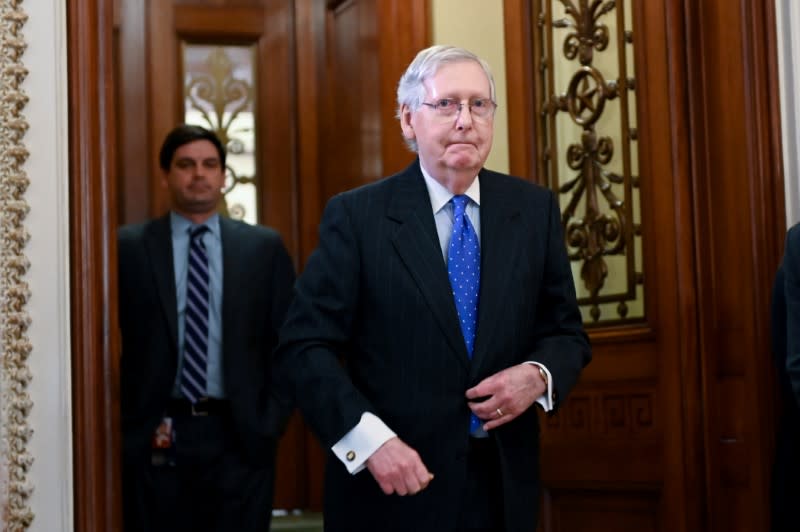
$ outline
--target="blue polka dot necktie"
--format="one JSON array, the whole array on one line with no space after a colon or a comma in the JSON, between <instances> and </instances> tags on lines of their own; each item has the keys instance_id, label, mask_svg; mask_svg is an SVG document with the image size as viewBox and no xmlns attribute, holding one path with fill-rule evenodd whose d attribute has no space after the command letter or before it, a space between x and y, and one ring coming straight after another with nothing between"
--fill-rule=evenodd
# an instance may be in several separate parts
<instances>
[{"instance_id":1,"label":"blue polka dot necktie","mask_svg":"<svg viewBox=\"0 0 800 532\"><path fill-rule=\"evenodd\" d=\"M188 262L184 341L183 366L181 377L181 392L192 404L206 395L209 304L209 279L208 260L202 236L209 229L204 225L191 228Z\"/></svg>"},{"instance_id":2,"label":"blue polka dot necktie","mask_svg":"<svg viewBox=\"0 0 800 532\"><path fill-rule=\"evenodd\" d=\"M454 215L453 228L448 250L448 274L458 315L462 333L470 360L473 353L476 332L480 281L480 248L477 235L466 213L466 208L469 198L464 195L456 195L451 199ZM470 423L470 434L481 428L481 420L472 413Z\"/></svg>"}]
</instances>

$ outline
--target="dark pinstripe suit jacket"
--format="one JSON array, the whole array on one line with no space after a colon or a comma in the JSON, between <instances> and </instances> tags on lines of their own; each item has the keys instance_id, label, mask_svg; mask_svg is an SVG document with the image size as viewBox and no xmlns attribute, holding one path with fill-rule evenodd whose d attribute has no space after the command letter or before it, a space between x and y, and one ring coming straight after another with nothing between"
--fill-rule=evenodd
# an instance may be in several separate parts
<instances>
[{"instance_id":1,"label":"dark pinstripe suit jacket","mask_svg":"<svg viewBox=\"0 0 800 532\"><path fill-rule=\"evenodd\" d=\"M419 453L435 479L426 490L413 497L385 496L367 471L351 477L335 457L329 461L326 477L325 508L326 531L449 531L457 521L458 498L466 473L469 413L464 391L489 375L525 360L540 361L551 370L559 398L565 397L591 355L581 322L562 236L559 212L552 193L528 182L486 170L480 171L482 271L478 327L473 359L469 360L461 333L429 199L417 161L402 173L332 198L325 210L320 230L320 243L298 281L276 357L291 376L298 405L327 448L357 424L363 411L373 412ZM495 431L502 467L508 531L535 530L538 493L538 421L534 408Z\"/></svg>"}]
</instances>

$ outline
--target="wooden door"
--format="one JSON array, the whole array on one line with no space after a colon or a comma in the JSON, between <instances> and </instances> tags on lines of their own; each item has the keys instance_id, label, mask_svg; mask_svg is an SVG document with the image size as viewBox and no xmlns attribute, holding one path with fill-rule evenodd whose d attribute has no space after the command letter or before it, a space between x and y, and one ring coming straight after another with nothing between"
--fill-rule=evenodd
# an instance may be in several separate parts
<instances>
[{"instance_id":1,"label":"wooden door","mask_svg":"<svg viewBox=\"0 0 800 532\"><path fill-rule=\"evenodd\" d=\"M542 529L548 531L732 531L767 530L767 501L774 405L767 336L769 282L779 259L783 218L779 134L771 3L661 0L618 2L569 2L505 0L509 98L511 151L512 170L554 187L568 210L569 200L582 190L587 208L565 218L568 248L575 252L576 282L590 311L585 314L595 357L560 414L543 418L542 468L545 485ZM636 314L630 300L602 286L620 272L604 272L597 264L611 265L620 240L633 261L633 287L643 295L642 313ZM624 51L621 75L600 58L614 47ZM614 120L622 121L624 134L607 143L603 139ZM626 105L636 101L611 122L594 116ZM559 83L553 80L558 60L573 65ZM552 134L557 127L572 128L572 141ZM554 182L553 178L563 166L575 172ZM631 192L639 213L628 210ZM626 157L638 160L638 168L629 168ZM614 319L601 319L611 309Z\"/></svg>"}]
</instances>

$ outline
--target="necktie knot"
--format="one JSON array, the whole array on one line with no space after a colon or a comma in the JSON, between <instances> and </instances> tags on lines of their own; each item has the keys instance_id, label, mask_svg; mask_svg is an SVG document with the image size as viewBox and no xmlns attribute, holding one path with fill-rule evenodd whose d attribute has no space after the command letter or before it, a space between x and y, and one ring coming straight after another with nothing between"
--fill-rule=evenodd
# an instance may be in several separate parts
<instances>
[{"instance_id":1,"label":"necktie knot","mask_svg":"<svg viewBox=\"0 0 800 532\"><path fill-rule=\"evenodd\" d=\"M197 239L198 237L202 237L203 234L209 230L208 226L204 225L194 226L189 228L190 239L193 240Z\"/></svg>"},{"instance_id":2,"label":"necktie knot","mask_svg":"<svg viewBox=\"0 0 800 532\"><path fill-rule=\"evenodd\" d=\"M464 215L466 211L466 206L469 201L469 197L465 195L455 195L451 200L453 204L454 208L454 215L455 217Z\"/></svg>"}]
</instances>

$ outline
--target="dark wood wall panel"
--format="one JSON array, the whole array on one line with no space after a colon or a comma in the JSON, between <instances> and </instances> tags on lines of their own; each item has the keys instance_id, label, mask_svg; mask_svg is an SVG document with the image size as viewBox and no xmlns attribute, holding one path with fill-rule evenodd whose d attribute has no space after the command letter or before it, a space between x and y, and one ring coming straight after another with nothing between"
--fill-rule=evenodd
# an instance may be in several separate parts
<instances>
[{"instance_id":1,"label":"dark wood wall panel","mask_svg":"<svg viewBox=\"0 0 800 532\"><path fill-rule=\"evenodd\" d=\"M83 532L103 532L120 529L120 442L118 368L119 337L117 329L116 256L115 232L117 199L115 187L115 132L114 71L112 62L113 4L99 0L74 0L67 4L69 95L69 169L71 330L74 486L74 528Z\"/></svg>"},{"instance_id":2,"label":"dark wood wall panel","mask_svg":"<svg viewBox=\"0 0 800 532\"><path fill-rule=\"evenodd\" d=\"M297 260L300 264L304 264L315 245L321 205L320 176L322 166L319 160L320 156L322 135L321 128L324 121L321 116L323 99L328 93L323 85L324 73L325 31L325 10L318 8L319 4L318 0L296 0L295 5L296 35L295 59L297 80L297 108L298 140L297 183L303 183L303 187L297 186L299 203L298 207L299 245Z\"/></svg>"},{"instance_id":3,"label":"dark wood wall panel","mask_svg":"<svg viewBox=\"0 0 800 532\"><path fill-rule=\"evenodd\" d=\"M708 456L709 530L764 530L768 522L768 501L775 404L768 336L770 284L780 258L782 235L785 228L782 201L782 166L780 160L780 122L773 102L778 101L773 3L715 1L684 3L690 47L703 50L703 55L688 55L689 73L690 128L692 132L693 190L695 197L697 269L702 371L706 392L704 429Z\"/></svg>"},{"instance_id":4,"label":"dark wood wall panel","mask_svg":"<svg viewBox=\"0 0 800 532\"><path fill-rule=\"evenodd\" d=\"M330 6L326 12L326 84L329 94L324 106L325 116L322 185L323 198L327 199L339 192L373 181L379 177L381 162L381 153L369 144L370 135L380 141L380 124L376 117L378 113L377 82L375 71L377 59L376 28L374 17L374 2L367 0L346 0ZM360 47L363 39L368 46Z\"/></svg>"},{"instance_id":5,"label":"dark wood wall panel","mask_svg":"<svg viewBox=\"0 0 800 532\"><path fill-rule=\"evenodd\" d=\"M149 98L145 86L147 75L144 50L146 46L145 35L145 0L115 0L118 22L115 26L118 45L114 61L116 80L118 126L116 130L118 146L125 146L125 150L118 150L117 178L119 201L118 215L120 220L131 222L141 222L149 217L152 182L149 178L150 172L149 131L147 117Z\"/></svg>"},{"instance_id":6,"label":"dark wood wall panel","mask_svg":"<svg viewBox=\"0 0 800 532\"><path fill-rule=\"evenodd\" d=\"M302 49L307 66L299 81L308 88L300 93L302 98L313 90L319 91L305 101L317 101L317 115L313 120L300 113L300 119L317 126L316 133L305 130L308 135L317 135L317 141L316 160L307 162L307 157L301 158L300 165L316 166L319 174L301 180L301 204L302 232L307 238L302 244L301 264L316 245L316 230L321 212L328 199L337 193L365 184L400 170L410 163L415 156L405 148L396 117L396 87L400 76L417 52L429 44L429 0L330 0L314 3L308 9L300 7L305 24L298 24L299 31L308 35ZM308 75L317 80L316 90L311 88ZM316 55L316 70L307 58ZM316 34L309 33L309 27L315 30Z\"/></svg>"},{"instance_id":7,"label":"dark wood wall panel","mask_svg":"<svg viewBox=\"0 0 800 532\"><path fill-rule=\"evenodd\" d=\"M533 2L529 0L504 0L503 5L505 42L506 46L506 86L509 109L515 109L508 116L509 165L511 174L519 176L527 176L535 181L539 181L536 153L536 122L535 103L537 99L534 66L533 38L534 30Z\"/></svg>"},{"instance_id":8,"label":"dark wood wall panel","mask_svg":"<svg viewBox=\"0 0 800 532\"><path fill-rule=\"evenodd\" d=\"M400 77L414 57L416 53L430 44L429 0L378 0L376 8L376 14L379 38L378 87L380 98L380 120L383 133L381 137L382 169L383 176L398 172L404 168L414 159L415 155L405 148L396 114L396 90Z\"/></svg>"},{"instance_id":9,"label":"dark wood wall panel","mask_svg":"<svg viewBox=\"0 0 800 532\"><path fill-rule=\"evenodd\" d=\"M669 166L662 175L674 185L671 201L657 202L654 207L659 210L657 219L670 209L677 214L673 228L665 224L658 225L652 232L660 246L676 246L675 262L676 276L671 279L679 293L678 314L669 316L670 320L664 323L663 334L673 334L674 354L662 360L661 367L666 387L676 390L678 397L663 399L674 404L668 411L670 425L679 429L665 434L665 457L670 473L664 479L665 492L674 496L665 501L665 512L679 514L672 520L680 522L680 530L707 531L706 443L702 423L705 415L703 393L705 386L699 360L699 315L694 243L697 233L694 225L690 139L688 84L686 30L682 2L668 1L662 6L663 24L659 24L652 14L646 17L644 9L636 19L637 26L642 28L638 33L649 36L637 50L636 63L643 66L653 86L662 87L668 96L638 103L639 117L652 124L651 131L660 124L668 129L668 142L643 143L641 157L652 165L659 161L669 161ZM670 235L669 241L660 240L664 234ZM666 54L660 42L668 44ZM654 7L648 4L648 13Z\"/></svg>"},{"instance_id":10,"label":"dark wood wall panel","mask_svg":"<svg viewBox=\"0 0 800 532\"><path fill-rule=\"evenodd\" d=\"M162 1L144 0L146 21L145 36L145 46L142 51L148 75L145 82L138 81L140 89L148 94L149 104L147 111L148 148L145 157L148 165L149 195L148 201L149 209L148 218L165 212L169 207L169 201L160 178L160 170L157 159L161 143L166 135L182 119L182 114L178 114L179 94L177 88L180 77L177 60L178 54L174 15L171 1ZM129 149L123 145L123 150Z\"/></svg>"}]
</instances>

